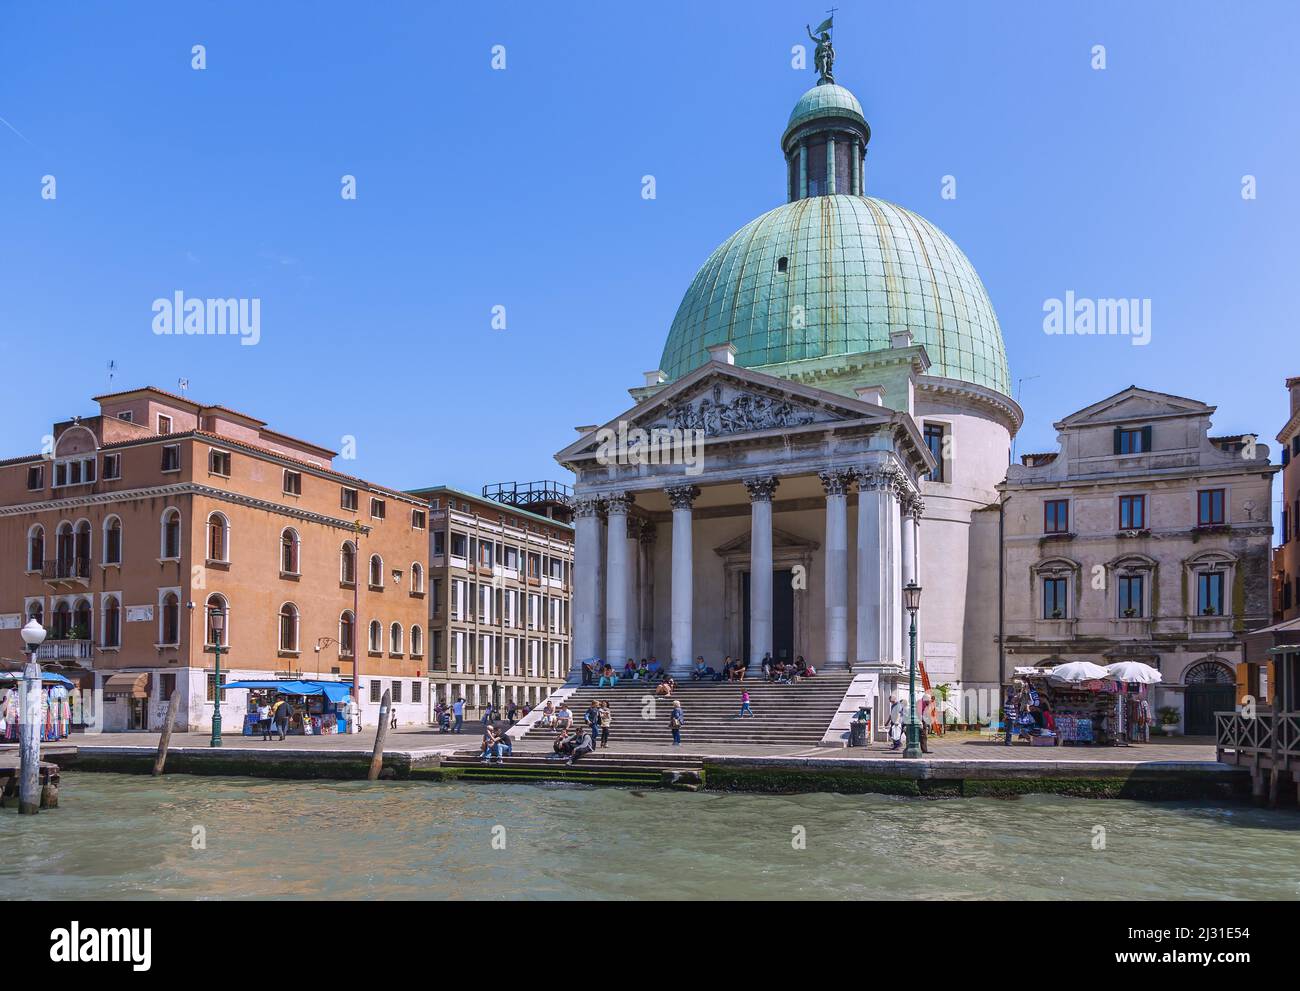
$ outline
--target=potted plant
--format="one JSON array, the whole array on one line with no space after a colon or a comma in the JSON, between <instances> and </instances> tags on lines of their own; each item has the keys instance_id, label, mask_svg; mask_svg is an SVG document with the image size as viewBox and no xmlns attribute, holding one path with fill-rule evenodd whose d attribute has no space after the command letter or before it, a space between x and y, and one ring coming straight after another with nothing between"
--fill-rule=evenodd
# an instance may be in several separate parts
<instances>
[{"instance_id":1,"label":"potted plant","mask_svg":"<svg viewBox=\"0 0 1300 991\"><path fill-rule=\"evenodd\" d=\"M1175 736L1179 733L1179 723L1181 719L1181 714L1177 708L1169 706L1159 708L1157 713L1161 730L1164 735Z\"/></svg>"},{"instance_id":2,"label":"potted plant","mask_svg":"<svg viewBox=\"0 0 1300 991\"><path fill-rule=\"evenodd\" d=\"M1134 618L1137 614L1136 608L1131 607L1124 609L1123 614L1124 618Z\"/></svg>"},{"instance_id":3,"label":"potted plant","mask_svg":"<svg viewBox=\"0 0 1300 991\"><path fill-rule=\"evenodd\" d=\"M1059 608L1057 608L1052 610L1051 617L1053 619L1058 619L1058 620L1063 618L1063 611Z\"/></svg>"}]
</instances>

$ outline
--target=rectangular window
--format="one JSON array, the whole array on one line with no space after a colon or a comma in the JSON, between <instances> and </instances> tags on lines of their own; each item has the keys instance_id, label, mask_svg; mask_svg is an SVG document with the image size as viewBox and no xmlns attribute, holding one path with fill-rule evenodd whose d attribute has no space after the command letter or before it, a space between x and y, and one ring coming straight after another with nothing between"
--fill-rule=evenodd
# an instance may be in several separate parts
<instances>
[{"instance_id":1,"label":"rectangular window","mask_svg":"<svg viewBox=\"0 0 1300 991\"><path fill-rule=\"evenodd\" d=\"M467 553L467 536L464 534L452 532L451 537L451 556L456 557L465 558Z\"/></svg>"},{"instance_id":2,"label":"rectangular window","mask_svg":"<svg viewBox=\"0 0 1300 991\"><path fill-rule=\"evenodd\" d=\"M302 477L300 472L295 471L285 470L283 473L283 492L287 494L300 495L302 490Z\"/></svg>"},{"instance_id":3,"label":"rectangular window","mask_svg":"<svg viewBox=\"0 0 1300 991\"><path fill-rule=\"evenodd\" d=\"M440 509L440 498L435 498L431 500L431 508L436 511Z\"/></svg>"},{"instance_id":4,"label":"rectangular window","mask_svg":"<svg viewBox=\"0 0 1300 991\"><path fill-rule=\"evenodd\" d=\"M1049 534L1056 533L1069 533L1069 500L1049 500L1044 503L1044 532Z\"/></svg>"},{"instance_id":5,"label":"rectangular window","mask_svg":"<svg viewBox=\"0 0 1300 991\"><path fill-rule=\"evenodd\" d=\"M379 703L381 700L381 682L378 680L370 680L370 701L373 703Z\"/></svg>"},{"instance_id":6,"label":"rectangular window","mask_svg":"<svg viewBox=\"0 0 1300 991\"><path fill-rule=\"evenodd\" d=\"M1144 600L1144 576L1121 576L1118 583L1119 605L1119 614L1121 618L1138 618L1143 616Z\"/></svg>"},{"instance_id":7,"label":"rectangular window","mask_svg":"<svg viewBox=\"0 0 1300 991\"><path fill-rule=\"evenodd\" d=\"M157 419L159 434L168 434L172 432L172 417L160 414Z\"/></svg>"},{"instance_id":8,"label":"rectangular window","mask_svg":"<svg viewBox=\"0 0 1300 991\"><path fill-rule=\"evenodd\" d=\"M935 469L927 476L930 481L939 482L946 482L946 465L944 455L944 444L945 430L943 425L927 423L924 427L923 434L926 445L935 459L938 463Z\"/></svg>"},{"instance_id":9,"label":"rectangular window","mask_svg":"<svg viewBox=\"0 0 1300 991\"><path fill-rule=\"evenodd\" d=\"M231 473L231 456L230 452L217 450L210 450L209 455L209 471L214 474L229 477Z\"/></svg>"},{"instance_id":10,"label":"rectangular window","mask_svg":"<svg viewBox=\"0 0 1300 991\"><path fill-rule=\"evenodd\" d=\"M1152 448L1152 430L1150 426L1136 428L1116 428L1114 435L1114 453L1118 455L1129 455L1149 452Z\"/></svg>"},{"instance_id":11,"label":"rectangular window","mask_svg":"<svg viewBox=\"0 0 1300 991\"><path fill-rule=\"evenodd\" d=\"M1067 618L1067 601L1066 601L1068 582L1066 578L1043 578L1043 597L1044 619L1062 619Z\"/></svg>"},{"instance_id":12,"label":"rectangular window","mask_svg":"<svg viewBox=\"0 0 1300 991\"><path fill-rule=\"evenodd\" d=\"M176 673L161 673L160 678L159 689L160 701L169 701L174 693L176 685Z\"/></svg>"},{"instance_id":13,"label":"rectangular window","mask_svg":"<svg viewBox=\"0 0 1300 991\"><path fill-rule=\"evenodd\" d=\"M433 555L436 557L442 557L445 553L445 531L434 531L432 536L433 540Z\"/></svg>"},{"instance_id":14,"label":"rectangular window","mask_svg":"<svg viewBox=\"0 0 1300 991\"><path fill-rule=\"evenodd\" d=\"M411 688L411 702L417 704L422 701L422 682L418 680L413 680Z\"/></svg>"},{"instance_id":15,"label":"rectangular window","mask_svg":"<svg viewBox=\"0 0 1300 991\"><path fill-rule=\"evenodd\" d=\"M27 475L27 486L28 490L39 490L44 488L44 466L39 465L29 467Z\"/></svg>"},{"instance_id":16,"label":"rectangular window","mask_svg":"<svg viewBox=\"0 0 1300 991\"><path fill-rule=\"evenodd\" d=\"M386 518L386 505L385 500L376 498L371 498L370 503L370 514L372 518L382 520Z\"/></svg>"},{"instance_id":17,"label":"rectangular window","mask_svg":"<svg viewBox=\"0 0 1300 991\"><path fill-rule=\"evenodd\" d=\"M442 607L442 579L436 577L433 581L433 600L432 613L435 617L441 615Z\"/></svg>"},{"instance_id":18,"label":"rectangular window","mask_svg":"<svg viewBox=\"0 0 1300 991\"><path fill-rule=\"evenodd\" d=\"M391 702L395 704L402 702L402 682L395 680L391 682Z\"/></svg>"},{"instance_id":19,"label":"rectangular window","mask_svg":"<svg viewBox=\"0 0 1300 991\"><path fill-rule=\"evenodd\" d=\"M104 463L103 476L105 480L116 480L121 478L120 458L120 454L106 454L104 457Z\"/></svg>"},{"instance_id":20,"label":"rectangular window","mask_svg":"<svg viewBox=\"0 0 1300 991\"><path fill-rule=\"evenodd\" d=\"M1203 572L1198 575L1198 613L1202 616L1220 616L1224 614L1224 572Z\"/></svg>"},{"instance_id":21,"label":"rectangular window","mask_svg":"<svg viewBox=\"0 0 1300 991\"><path fill-rule=\"evenodd\" d=\"M117 418L126 422L133 422L133 411L124 411L117 414Z\"/></svg>"},{"instance_id":22,"label":"rectangular window","mask_svg":"<svg viewBox=\"0 0 1300 991\"><path fill-rule=\"evenodd\" d=\"M1119 529L1124 530L1138 530L1145 529L1145 495L1140 495L1119 496Z\"/></svg>"},{"instance_id":23,"label":"rectangular window","mask_svg":"<svg viewBox=\"0 0 1300 991\"><path fill-rule=\"evenodd\" d=\"M1203 490L1198 493L1198 525L1202 526L1211 525L1222 525L1225 521L1225 490L1220 489Z\"/></svg>"},{"instance_id":24,"label":"rectangular window","mask_svg":"<svg viewBox=\"0 0 1300 991\"><path fill-rule=\"evenodd\" d=\"M165 472L174 472L180 470L180 446L176 444L164 445L162 448L161 471Z\"/></svg>"},{"instance_id":25,"label":"rectangular window","mask_svg":"<svg viewBox=\"0 0 1300 991\"><path fill-rule=\"evenodd\" d=\"M411 515L412 527L418 529L425 529L426 525L426 516L424 511L413 509Z\"/></svg>"},{"instance_id":26,"label":"rectangular window","mask_svg":"<svg viewBox=\"0 0 1300 991\"><path fill-rule=\"evenodd\" d=\"M350 511L356 511L358 507L358 495L357 490L345 487L341 487L340 492L340 505L342 509Z\"/></svg>"},{"instance_id":27,"label":"rectangular window","mask_svg":"<svg viewBox=\"0 0 1300 991\"><path fill-rule=\"evenodd\" d=\"M216 674L207 674L206 701L213 703L216 689ZM220 677L222 686L226 684L228 676L226 672L222 672ZM221 692L221 702L227 701L227 692L223 686Z\"/></svg>"}]
</instances>

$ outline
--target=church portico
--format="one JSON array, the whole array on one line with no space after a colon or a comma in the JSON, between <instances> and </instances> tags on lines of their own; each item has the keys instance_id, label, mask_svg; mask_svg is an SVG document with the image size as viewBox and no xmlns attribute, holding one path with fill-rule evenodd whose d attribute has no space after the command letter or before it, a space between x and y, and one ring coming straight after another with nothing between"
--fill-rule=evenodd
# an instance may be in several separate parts
<instances>
[{"instance_id":1,"label":"church portico","mask_svg":"<svg viewBox=\"0 0 1300 991\"><path fill-rule=\"evenodd\" d=\"M820 669L862 664L890 672L902 670L901 554L916 541L903 535L916 521L899 503L917 498L920 478L934 466L932 457L908 416L873 403L835 395L716 360L670 387L657 390L610 424L591 430L557 457L575 472L576 555L581 569L574 600L575 666L595 658L621 668L625 660L654 654L676 674L688 674L696 655L718 669L726 656L747 658L756 671L765 656L790 661L800 654ZM665 420L697 432L701 456L690 466L640 457L636 447L611 457L599 440L622 427L625 436Z\"/></svg>"}]
</instances>

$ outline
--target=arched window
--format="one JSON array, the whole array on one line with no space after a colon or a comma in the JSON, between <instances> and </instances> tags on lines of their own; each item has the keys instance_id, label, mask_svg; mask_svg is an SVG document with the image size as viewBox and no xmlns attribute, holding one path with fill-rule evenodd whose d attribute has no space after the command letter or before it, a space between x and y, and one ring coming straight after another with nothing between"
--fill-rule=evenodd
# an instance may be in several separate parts
<instances>
[{"instance_id":1,"label":"arched window","mask_svg":"<svg viewBox=\"0 0 1300 991\"><path fill-rule=\"evenodd\" d=\"M341 547L340 556L340 582L346 585L354 585L356 578L356 549L352 541L345 541Z\"/></svg>"},{"instance_id":2,"label":"arched window","mask_svg":"<svg viewBox=\"0 0 1300 991\"><path fill-rule=\"evenodd\" d=\"M43 569L45 556L44 546L45 542L45 532L43 527L38 524L31 527L28 534L28 553L27 568L34 571Z\"/></svg>"},{"instance_id":3,"label":"arched window","mask_svg":"<svg viewBox=\"0 0 1300 991\"><path fill-rule=\"evenodd\" d=\"M222 513L214 512L208 517L207 556L210 561L229 562L229 524L227 519Z\"/></svg>"},{"instance_id":4,"label":"arched window","mask_svg":"<svg viewBox=\"0 0 1300 991\"><path fill-rule=\"evenodd\" d=\"M105 519L104 523L103 552L104 563L120 565L122 561L122 525L119 517L115 515Z\"/></svg>"},{"instance_id":5,"label":"arched window","mask_svg":"<svg viewBox=\"0 0 1300 991\"><path fill-rule=\"evenodd\" d=\"M279 621L279 650L284 651L291 651L296 652L299 648L299 613L297 607L292 603L286 603L280 608Z\"/></svg>"},{"instance_id":6,"label":"arched window","mask_svg":"<svg viewBox=\"0 0 1300 991\"><path fill-rule=\"evenodd\" d=\"M70 605L66 602L60 602L54 607L53 620L50 631L50 638L54 640L67 640L72 626L72 614Z\"/></svg>"},{"instance_id":7,"label":"arched window","mask_svg":"<svg viewBox=\"0 0 1300 991\"><path fill-rule=\"evenodd\" d=\"M39 601L31 603L27 610L27 619L30 620L34 619L39 625L44 625L44 616L43 603Z\"/></svg>"},{"instance_id":8,"label":"arched window","mask_svg":"<svg viewBox=\"0 0 1300 991\"><path fill-rule=\"evenodd\" d=\"M121 615L120 602L116 596L107 596L104 602L104 611L102 627L102 646L108 648L121 647Z\"/></svg>"},{"instance_id":9,"label":"arched window","mask_svg":"<svg viewBox=\"0 0 1300 991\"><path fill-rule=\"evenodd\" d=\"M371 588L379 589L383 589L383 561L379 554L371 555L370 561L369 576L369 584Z\"/></svg>"},{"instance_id":10,"label":"arched window","mask_svg":"<svg viewBox=\"0 0 1300 991\"><path fill-rule=\"evenodd\" d=\"M402 653L403 647L403 629L400 623L394 622L390 628L390 653L397 654Z\"/></svg>"},{"instance_id":11,"label":"arched window","mask_svg":"<svg viewBox=\"0 0 1300 991\"><path fill-rule=\"evenodd\" d=\"M418 624L411 627L410 636L410 652L413 657L421 657L423 654L423 635L421 627Z\"/></svg>"},{"instance_id":12,"label":"arched window","mask_svg":"<svg viewBox=\"0 0 1300 991\"><path fill-rule=\"evenodd\" d=\"M220 643L223 647L228 645L230 641L230 617L228 603L224 596L217 594L211 594L205 604L205 643L210 646ZM223 613L224 625L219 635L213 624L213 612Z\"/></svg>"},{"instance_id":13,"label":"arched window","mask_svg":"<svg viewBox=\"0 0 1300 991\"><path fill-rule=\"evenodd\" d=\"M352 656L354 651L354 644L355 626L354 617L351 611L345 611L340 615L338 640L340 656Z\"/></svg>"},{"instance_id":14,"label":"arched window","mask_svg":"<svg viewBox=\"0 0 1300 991\"><path fill-rule=\"evenodd\" d=\"M84 640L91 639L92 625L92 605L89 599L78 599L74 607L71 630L69 631L70 639Z\"/></svg>"},{"instance_id":15,"label":"arched window","mask_svg":"<svg viewBox=\"0 0 1300 991\"><path fill-rule=\"evenodd\" d=\"M369 650L373 652L378 652L382 651L382 627L379 621L375 620L369 624Z\"/></svg>"},{"instance_id":16,"label":"arched window","mask_svg":"<svg viewBox=\"0 0 1300 991\"><path fill-rule=\"evenodd\" d=\"M1235 685L1235 675L1232 669L1226 665L1214 660L1205 660L1190 667L1184 676L1184 683L1188 685L1198 684L1211 685Z\"/></svg>"},{"instance_id":17,"label":"arched window","mask_svg":"<svg viewBox=\"0 0 1300 991\"><path fill-rule=\"evenodd\" d=\"M299 575L299 550L300 542L298 532L292 528L285 528L281 535L281 573L292 575Z\"/></svg>"},{"instance_id":18,"label":"arched window","mask_svg":"<svg viewBox=\"0 0 1300 991\"><path fill-rule=\"evenodd\" d=\"M79 577L88 577L91 558L91 523L87 520L82 520L77 523L75 538L75 551L76 569L74 574Z\"/></svg>"},{"instance_id":19,"label":"arched window","mask_svg":"<svg viewBox=\"0 0 1300 991\"><path fill-rule=\"evenodd\" d=\"M179 644L179 597L174 593L169 592L164 595L160 608L159 625L160 643L170 645Z\"/></svg>"},{"instance_id":20,"label":"arched window","mask_svg":"<svg viewBox=\"0 0 1300 991\"><path fill-rule=\"evenodd\" d=\"M58 570L57 577L69 577L72 573L72 569L75 558L75 538L72 524L68 522L62 522L56 532L56 558Z\"/></svg>"},{"instance_id":21,"label":"arched window","mask_svg":"<svg viewBox=\"0 0 1300 991\"><path fill-rule=\"evenodd\" d=\"M161 558L167 560L179 559L181 555L181 513L176 509L172 508L165 511L162 518L161 531Z\"/></svg>"},{"instance_id":22,"label":"arched window","mask_svg":"<svg viewBox=\"0 0 1300 991\"><path fill-rule=\"evenodd\" d=\"M411 567L411 591L414 593L423 593L424 589L424 573L422 565L418 562L414 562Z\"/></svg>"}]
</instances>

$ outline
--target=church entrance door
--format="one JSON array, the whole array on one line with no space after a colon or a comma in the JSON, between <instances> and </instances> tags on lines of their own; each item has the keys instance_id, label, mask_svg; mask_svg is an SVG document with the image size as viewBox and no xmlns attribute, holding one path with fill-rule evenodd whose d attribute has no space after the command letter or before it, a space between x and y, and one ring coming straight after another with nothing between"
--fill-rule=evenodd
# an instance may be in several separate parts
<instances>
[{"instance_id":1,"label":"church entrance door","mask_svg":"<svg viewBox=\"0 0 1300 991\"><path fill-rule=\"evenodd\" d=\"M773 660L791 661L794 657L794 602L793 573L791 569L778 569L773 571ZM749 659L751 650L750 631L751 607L750 572L741 572L742 633L742 657Z\"/></svg>"}]
</instances>

